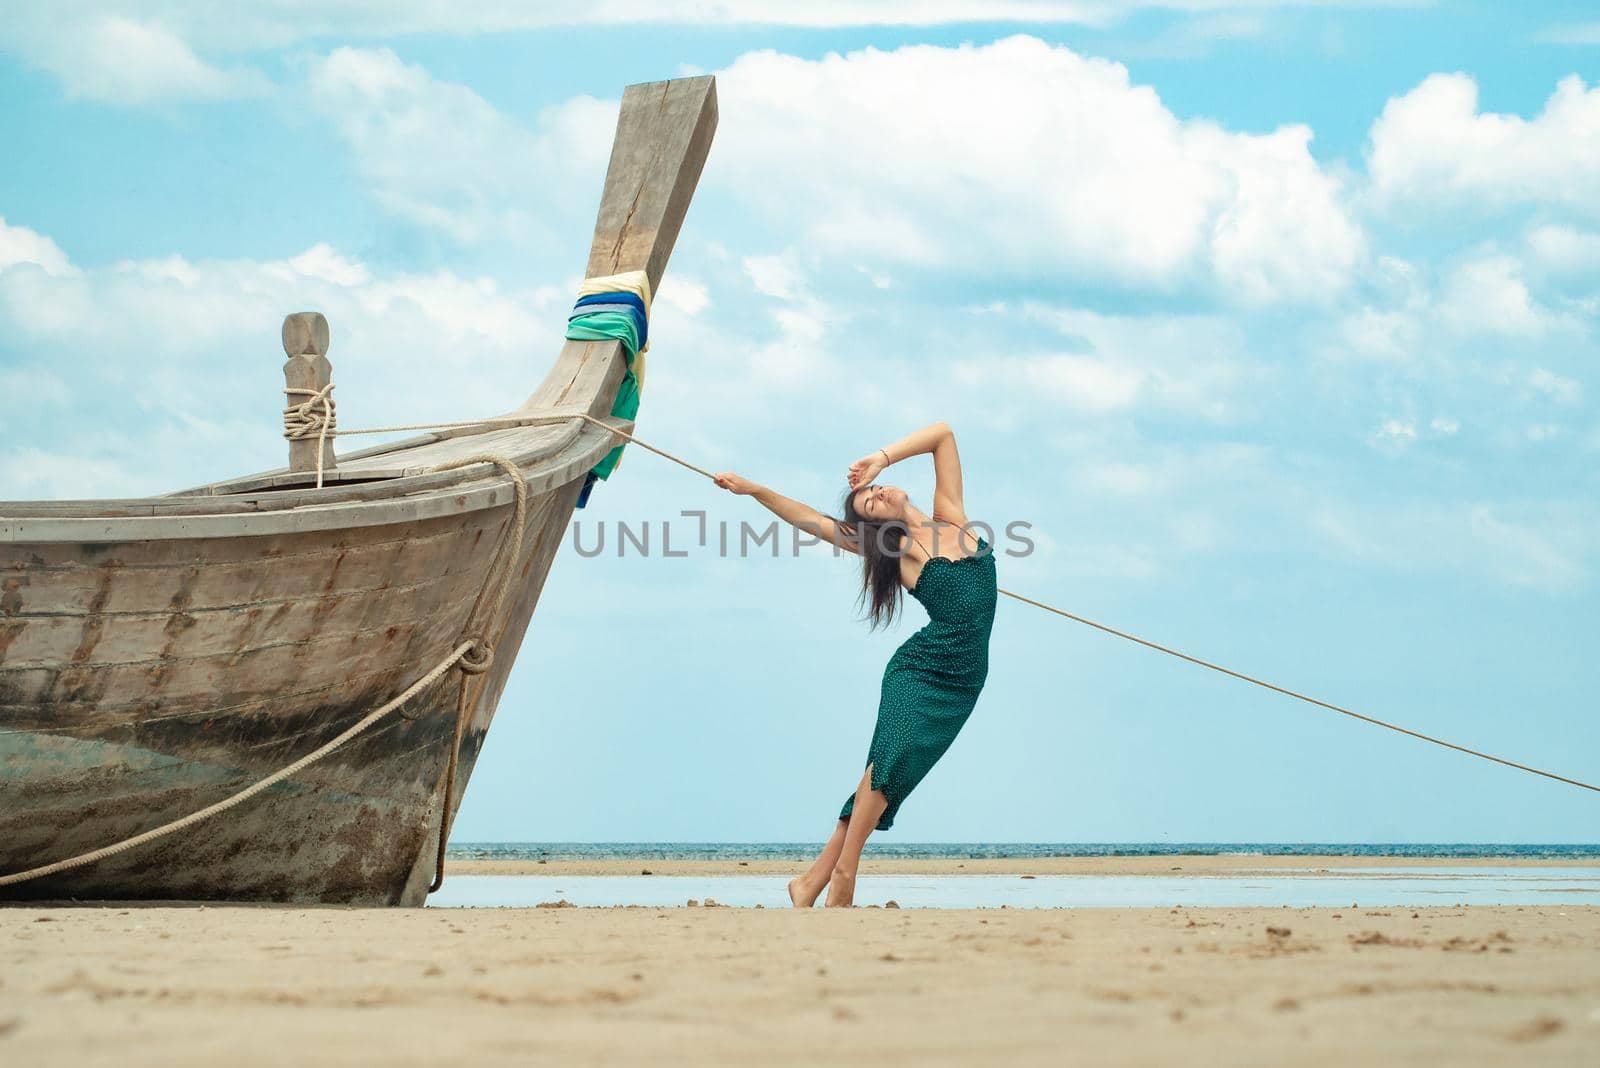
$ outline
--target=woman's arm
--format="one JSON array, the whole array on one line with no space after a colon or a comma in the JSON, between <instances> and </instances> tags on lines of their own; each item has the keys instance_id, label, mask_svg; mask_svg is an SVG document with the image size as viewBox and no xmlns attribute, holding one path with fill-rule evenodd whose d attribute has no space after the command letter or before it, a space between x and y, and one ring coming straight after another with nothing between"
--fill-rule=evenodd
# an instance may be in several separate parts
<instances>
[{"instance_id":1,"label":"woman's arm","mask_svg":"<svg viewBox=\"0 0 1600 1068\"><path fill-rule=\"evenodd\" d=\"M931 452L933 456L936 484L933 502L933 517L962 526L967 522L964 507L961 465L953 431L947 422L940 421L915 431L853 464L847 477L852 487L868 484L882 470L894 463L914 455Z\"/></svg>"},{"instance_id":2,"label":"woman's arm","mask_svg":"<svg viewBox=\"0 0 1600 1068\"><path fill-rule=\"evenodd\" d=\"M785 521L828 542L854 552L859 551L856 539L840 530L835 521L810 506L780 494L770 488L729 472L721 472L713 477L716 484L737 494L750 495Z\"/></svg>"}]
</instances>

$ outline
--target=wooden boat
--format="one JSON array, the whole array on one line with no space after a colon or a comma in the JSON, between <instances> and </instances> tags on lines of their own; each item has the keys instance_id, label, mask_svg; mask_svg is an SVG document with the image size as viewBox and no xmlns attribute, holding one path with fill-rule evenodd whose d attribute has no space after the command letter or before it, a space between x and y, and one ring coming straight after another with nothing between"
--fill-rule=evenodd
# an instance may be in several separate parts
<instances>
[{"instance_id":1,"label":"wooden boat","mask_svg":"<svg viewBox=\"0 0 1600 1068\"><path fill-rule=\"evenodd\" d=\"M494 651L488 670L470 678L454 788L444 795L463 679L453 671L327 758L217 816L93 864L0 889L0 899L156 899L420 905L434 874L435 851L466 784L587 475L633 425L609 415L628 364L617 341L567 341L543 382L510 417L538 423L443 430L337 458L313 485L319 441L293 442L290 467L166 496L136 500L0 503L0 876L105 847L211 805L296 761L417 681L475 629ZM717 118L714 79L700 77L629 86L624 94L587 268L590 278L640 270L658 286L709 149ZM521 546L502 607L485 619L498 551L513 544L514 478L489 463L435 471L440 465L487 453L511 459L529 491ZM287 374L326 363L314 316L286 321Z\"/></svg>"}]
</instances>

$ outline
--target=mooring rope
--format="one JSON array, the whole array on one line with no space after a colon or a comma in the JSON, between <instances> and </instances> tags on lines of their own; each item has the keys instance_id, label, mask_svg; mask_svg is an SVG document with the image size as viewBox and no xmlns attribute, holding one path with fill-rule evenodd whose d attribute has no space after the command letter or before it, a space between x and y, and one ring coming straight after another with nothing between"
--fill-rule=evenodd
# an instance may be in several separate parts
<instances>
[{"instance_id":1,"label":"mooring rope","mask_svg":"<svg viewBox=\"0 0 1600 1068\"><path fill-rule=\"evenodd\" d=\"M324 479L324 444L329 438L362 435L441 429L456 429L476 427L524 427L560 423L575 417L581 417L607 430L611 429L607 424L584 413L566 413L525 416L511 416L476 420L410 424L377 427L338 429L336 425L336 404L331 395L334 385L330 384L320 389L285 387L285 394L305 396L307 400L287 406L283 411L284 427L283 436L292 442L316 436L317 441L316 488L322 488Z\"/></svg>"},{"instance_id":2,"label":"mooring rope","mask_svg":"<svg viewBox=\"0 0 1600 1068\"><path fill-rule=\"evenodd\" d=\"M379 707L327 743L281 769L222 800L176 820L94 851L20 872L0 876L0 888L85 866L186 828L236 806L320 760L357 736L431 684L464 658L475 647L471 641L462 643L425 675L397 696Z\"/></svg>"},{"instance_id":3,"label":"mooring rope","mask_svg":"<svg viewBox=\"0 0 1600 1068\"><path fill-rule=\"evenodd\" d=\"M1459 752L1600 794L1599 786L1478 750L1349 709L1296 691L1109 626L1003 588L998 588L999 593L1101 631L1191 663L1340 714ZM691 463L639 440L623 431L607 427L611 432L696 472L714 479L714 475Z\"/></svg>"},{"instance_id":4,"label":"mooring rope","mask_svg":"<svg viewBox=\"0 0 1600 1068\"><path fill-rule=\"evenodd\" d=\"M1348 717L1491 762L1594 792L1600 793L1599 786L1488 753L1352 710L1189 654L1050 605L1001 587L999 593L1098 630L1193 664ZM715 479L713 473L586 414L576 413L581 418L705 477ZM309 423L302 436L315 432L337 435L378 431L346 431L333 428L331 407L327 412L327 425ZM402 430L429 429L429 424L382 429ZM331 402L326 395L331 386L322 391L306 391ZM480 423L432 424L432 426L472 426ZM508 422L503 420L483 420L481 426ZM565 415L558 417L544 417L546 421L575 416ZM530 421L517 420L518 425L532 425Z\"/></svg>"},{"instance_id":5,"label":"mooring rope","mask_svg":"<svg viewBox=\"0 0 1600 1068\"><path fill-rule=\"evenodd\" d=\"M442 887L447 839L453 816L452 797L461 746L472 706L467 695L468 676L484 673L495 655L485 635L471 635L422 678L323 746L229 797L179 819L89 853L20 872L0 876L0 888L90 864L167 835L228 810L319 761L410 700L455 665L463 672L452 741L445 776L435 874L429 893ZM1105 633L1288 697L1432 744L1599 794L1600 786L1491 754L1340 706L1227 667L1000 587L997 592ZM335 426L329 386L321 390L286 390L310 395L308 401L285 410L285 436L295 440L315 434L319 437L318 482L321 486L321 444L328 436L496 425L529 426L580 418L714 481L713 473L584 413L494 419L339 431ZM501 544L502 567L492 569L483 592L494 591L489 612L473 614L483 628L491 625L500 612L521 552L528 502L527 483L514 463L501 455L484 453L424 469L428 473L484 463L495 464L512 479L516 492L514 517Z\"/></svg>"},{"instance_id":6,"label":"mooring rope","mask_svg":"<svg viewBox=\"0 0 1600 1068\"><path fill-rule=\"evenodd\" d=\"M469 632L477 635L480 654L469 661L463 661L452 742L450 747L443 789L434 878L429 887L429 893L435 892L443 886L447 840L454 815L453 794L461 747L473 704L468 697L469 676L483 674L493 661L494 650L486 638L487 631L498 618L513 577L517 572L525 533L528 508L528 485L514 463L498 455L485 454L439 466L443 469L463 466L476 462L494 463L512 479L516 497L513 517L509 529L501 539L500 554L503 560L498 579L491 587L486 581L485 592L492 588L494 592L487 611L476 611L469 618ZM482 595L477 609L482 609Z\"/></svg>"},{"instance_id":7,"label":"mooring rope","mask_svg":"<svg viewBox=\"0 0 1600 1068\"><path fill-rule=\"evenodd\" d=\"M498 617L518 567L526 524L529 496L526 481L515 463L499 454L483 453L437 465L429 471L449 470L479 464L492 464L511 478L515 493L513 514L500 540L498 558L490 568L462 641L441 661L409 687L318 748L226 798L180 818L96 850L20 872L0 875L0 888L82 867L176 832L231 809L326 757L402 706L455 666L462 672L452 745L447 764L441 814L438 859L439 869L432 890L442 886L444 845L453 816L451 800L460 748L471 707L467 689L469 677L487 672L495 654L486 634Z\"/></svg>"}]
</instances>

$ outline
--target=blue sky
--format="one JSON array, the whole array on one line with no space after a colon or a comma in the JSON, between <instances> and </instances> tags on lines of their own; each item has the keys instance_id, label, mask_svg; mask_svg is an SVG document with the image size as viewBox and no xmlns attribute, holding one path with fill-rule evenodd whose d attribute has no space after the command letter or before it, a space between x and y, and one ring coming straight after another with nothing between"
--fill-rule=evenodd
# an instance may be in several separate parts
<instances>
[{"instance_id":1,"label":"blue sky","mask_svg":"<svg viewBox=\"0 0 1600 1068\"><path fill-rule=\"evenodd\" d=\"M480 5L464 15L427 2L270 4L247 16L166 0L82 3L11 13L0 33L0 391L7 403L0 499L156 493L281 463L278 324L286 312L314 306L329 315L343 422L366 425L491 415L520 402L549 366L582 268L622 85L690 73L717 73L723 122L656 307L640 436L712 470L731 469L829 510L849 461L938 418L957 430L973 517L1031 524L1032 554L997 560L1001 586L1373 714L1585 779L1600 776L1596 657L1600 347L1600 18L1589 5L1170 3L852 4L592 5L585 25L551 5ZM455 830L457 840L807 840L823 837L864 764L884 660L925 617L913 600L894 629L870 634L855 610L855 563L815 547L796 556L579 557L569 541L556 563ZM1002 597L986 690L959 741L903 808L891 836L906 841L1592 841L1593 796L1363 726L1176 662ZM687 544L700 508L713 523L766 525L761 507L636 448L577 518L590 545L597 525L672 523L674 547ZM927 507L932 464L919 456L885 475Z\"/></svg>"}]
</instances>

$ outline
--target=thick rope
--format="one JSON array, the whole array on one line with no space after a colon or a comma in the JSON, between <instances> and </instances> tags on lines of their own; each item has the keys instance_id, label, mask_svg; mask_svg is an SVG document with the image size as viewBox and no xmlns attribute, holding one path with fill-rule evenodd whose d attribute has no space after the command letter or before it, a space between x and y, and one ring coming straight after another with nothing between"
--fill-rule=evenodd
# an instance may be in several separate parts
<instances>
[{"instance_id":1,"label":"thick rope","mask_svg":"<svg viewBox=\"0 0 1600 1068\"><path fill-rule=\"evenodd\" d=\"M1000 587L997 592L1106 633L1292 698L1377 726L1449 749L1600 794L1599 786L1494 755L1345 708L1160 644L1055 607ZM579 413L581 417L614 434L708 478L716 478L711 472L679 457L650 445L623 431L609 426L589 415ZM502 421L486 420L483 426ZM424 429L428 427L408 427L395 429ZM329 433L350 433L330 430Z\"/></svg>"},{"instance_id":2,"label":"thick rope","mask_svg":"<svg viewBox=\"0 0 1600 1068\"><path fill-rule=\"evenodd\" d=\"M331 395L335 385L331 383L321 389L285 387L284 392L291 396L306 396L306 401L286 406L283 412L285 437L292 441L305 439L315 433L317 437L317 451L316 488L323 488L323 457L328 436L337 434L335 403Z\"/></svg>"},{"instance_id":3,"label":"thick rope","mask_svg":"<svg viewBox=\"0 0 1600 1068\"><path fill-rule=\"evenodd\" d=\"M1469 755L1600 794L1599 786L1497 756L1348 709L1191 655L1052 606L1003 588L997 592L1101 631L1191 663L1346 716ZM714 478L710 473L695 465L645 443L620 430L607 427L611 432L700 474Z\"/></svg>"},{"instance_id":4,"label":"thick rope","mask_svg":"<svg viewBox=\"0 0 1600 1068\"><path fill-rule=\"evenodd\" d=\"M1007 595L1085 625L1197 665L1346 716L1463 753L1519 770L1599 793L1600 787L1474 749L1351 710L1182 652L1006 590L1000 590Z\"/></svg>"},{"instance_id":5,"label":"thick rope","mask_svg":"<svg viewBox=\"0 0 1600 1068\"><path fill-rule=\"evenodd\" d=\"M473 642L463 642L429 672L404 691L369 714L327 743L276 772L227 798L174 821L94 851L24 871L0 876L0 887L12 885L88 865L191 826L236 806L320 760L363 732L434 682L466 656L473 647Z\"/></svg>"},{"instance_id":6,"label":"thick rope","mask_svg":"<svg viewBox=\"0 0 1600 1068\"><path fill-rule=\"evenodd\" d=\"M514 510L474 612L469 617L467 636L454 650L419 680L322 746L273 773L222 800L176 820L96 850L20 872L0 876L0 888L82 867L176 832L231 809L328 756L431 685L454 666L462 672L453 742L448 761L440 831L439 870L433 889L441 885L444 845L452 815L451 797L460 747L471 706L467 697L468 677L484 673L493 661L495 651L485 635L499 615L517 570L525 531L529 495L526 482L514 462L505 457L486 453L455 460L429 469L436 472L479 464L493 464L510 477L515 491Z\"/></svg>"},{"instance_id":7,"label":"thick rope","mask_svg":"<svg viewBox=\"0 0 1600 1068\"><path fill-rule=\"evenodd\" d=\"M493 463L511 477L515 491L514 513L508 530L501 542L498 580L484 588L484 592L494 591L487 611L475 611L469 618L469 633L482 634L497 620L520 561L529 505L527 484L516 465L504 457L492 454L481 454L439 466L436 470L446 470L478 463ZM442 799L434 878L428 892L434 893L443 886L447 840L454 816L453 795L461 747L474 702L468 700L469 677L485 673L493 661L494 649L480 637L473 658L463 661L452 742L449 750ZM483 607L481 594L478 609Z\"/></svg>"},{"instance_id":8,"label":"thick rope","mask_svg":"<svg viewBox=\"0 0 1600 1068\"><path fill-rule=\"evenodd\" d=\"M484 636L473 635L413 685L320 748L228 798L175 821L93 852L0 878L1 887L80 867L183 829L237 805L320 760L380 720L458 664L463 672L454 733L446 770L433 892L442 887L447 838L453 817L452 797L461 746L472 705L467 696L467 676L487 671L495 653ZM1420 740L1518 770L1600 794L1600 786L1513 761L1345 708L1166 646L999 587L998 592L1108 634L1295 699ZM309 400L285 410L285 436L295 440L317 432L319 441L318 485L321 486L321 442L331 435L496 425L535 425L578 417L710 479L714 474L584 413L337 431L329 386L322 390L285 390L290 393L309 395ZM497 618L520 557L528 502L527 485L514 463L496 454L480 454L428 469L437 472L482 463L495 464L511 477L516 490L515 515L502 546L500 573L483 591L494 590L489 612L474 615L484 627Z\"/></svg>"},{"instance_id":9,"label":"thick rope","mask_svg":"<svg viewBox=\"0 0 1600 1068\"><path fill-rule=\"evenodd\" d=\"M364 428L337 429L336 424L335 404L331 396L334 386L330 384L320 390L287 387L285 394L306 396L307 400L284 408L284 437L292 442L316 435L318 441L316 477L317 489L323 486L322 445L328 438L361 435L443 429L524 427L553 424L579 418L710 478L714 478L712 473L689 462L641 441L587 413L567 413L503 417L475 420L409 424Z\"/></svg>"}]
</instances>

